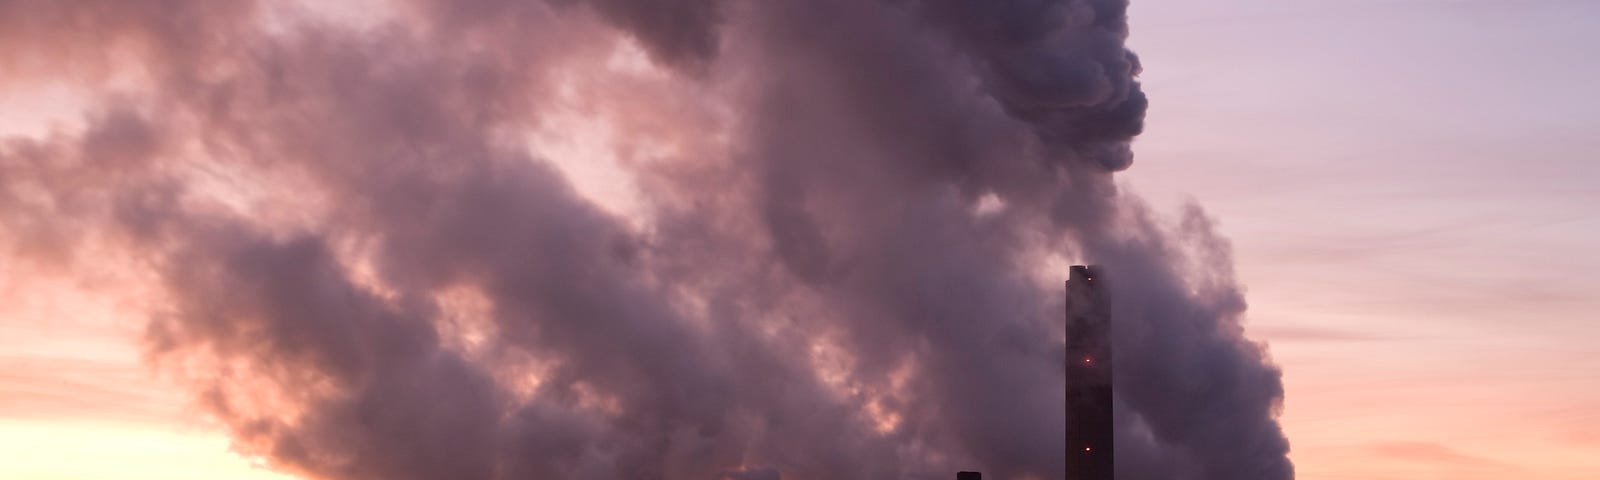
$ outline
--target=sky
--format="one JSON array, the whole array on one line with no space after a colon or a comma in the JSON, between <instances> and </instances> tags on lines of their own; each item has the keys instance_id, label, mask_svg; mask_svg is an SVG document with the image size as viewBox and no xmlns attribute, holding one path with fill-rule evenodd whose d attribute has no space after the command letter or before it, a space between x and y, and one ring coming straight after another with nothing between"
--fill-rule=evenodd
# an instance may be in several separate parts
<instances>
[{"instance_id":1,"label":"sky","mask_svg":"<svg viewBox=\"0 0 1600 480\"><path fill-rule=\"evenodd\" d=\"M1220 219L1220 231L1234 242L1240 276L1249 290L1251 335L1271 342L1274 357L1284 368L1287 393L1283 418L1300 479L1491 478L1590 478L1600 472L1596 431L1600 401L1600 326L1594 322L1600 296L1593 245L1600 244L1600 168L1593 160L1600 143L1600 99L1590 89L1600 82L1600 4L1577 1L1141 1L1133 3L1131 47L1145 60L1143 80L1152 99L1146 133L1134 143L1140 160L1122 177L1163 205L1194 199Z\"/></svg>"},{"instance_id":2,"label":"sky","mask_svg":"<svg viewBox=\"0 0 1600 480\"><path fill-rule=\"evenodd\" d=\"M1134 164L1115 178L1161 213L1176 215L1189 203L1202 206L1227 240L1250 308L1243 319L1248 337L1266 342L1283 375L1282 423L1299 479L1578 479L1599 476L1600 349L1596 349L1600 258L1589 247L1600 243L1600 170L1590 160L1600 143L1600 98L1587 90L1600 82L1600 5L1584 1L1139 0L1132 3L1128 46L1142 59L1141 81L1150 100L1144 132L1133 142ZM139 268L114 261L77 262L66 275L21 254L0 257L0 338L0 369L0 451L0 476L15 478L300 478L267 470L259 451L230 444L229 427L195 405L185 373L151 366L146 319L125 314L148 308ZM589 128L579 112L554 116L536 139L579 193L624 216L651 200L622 179L615 150L619 132ZM8 82L0 93L0 134L42 137L82 122L91 103L83 93L46 78ZM655 76L642 53L623 51L608 66ZM343 22L368 22L357 12L320 13Z\"/></svg>"}]
</instances>

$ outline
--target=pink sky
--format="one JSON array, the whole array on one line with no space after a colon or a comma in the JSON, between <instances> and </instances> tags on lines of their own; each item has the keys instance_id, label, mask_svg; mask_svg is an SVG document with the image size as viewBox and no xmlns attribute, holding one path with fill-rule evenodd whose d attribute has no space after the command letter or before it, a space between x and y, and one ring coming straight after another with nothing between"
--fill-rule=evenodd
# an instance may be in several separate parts
<instances>
[{"instance_id":1,"label":"pink sky","mask_svg":"<svg viewBox=\"0 0 1600 480\"><path fill-rule=\"evenodd\" d=\"M1240 279L1248 287L1250 337L1266 341L1283 371L1288 393L1282 416L1299 479L1588 479L1600 477L1600 335L1600 257L1592 249L1600 243L1600 101L1600 7L1585 2L1397 0L1135 0L1130 46L1141 55L1151 105L1145 132L1135 143L1136 164L1118 177L1167 213L1191 199L1208 209L1234 244ZM0 451L0 477L26 479L129 478L287 478L231 451L226 434L198 414L175 384L146 367L138 341L144 324L117 313L144 306L146 291L102 289L139 276L113 263L69 275L0 255L0 339L0 385ZM0 134L35 136L73 127L83 106L71 88L22 81L0 88L0 114ZM616 162L561 162L562 157L614 156L615 132L600 129L544 142L579 191L624 214L639 200L619 184Z\"/></svg>"},{"instance_id":2,"label":"pink sky","mask_svg":"<svg viewBox=\"0 0 1600 480\"><path fill-rule=\"evenodd\" d=\"M1583 1L1142 1L1134 2L1132 47L1141 54L1152 104L1146 133L1134 144L1140 160L1122 177L1164 205L1193 197L1220 219L1222 232L1234 241L1241 277L1249 290L1251 335L1269 341L1289 387L1284 417L1300 479L1579 479L1600 476L1600 350L1593 344L1600 335L1600 259L1593 247L1600 244L1600 98L1591 89L1600 83L1600 8Z\"/></svg>"}]
</instances>

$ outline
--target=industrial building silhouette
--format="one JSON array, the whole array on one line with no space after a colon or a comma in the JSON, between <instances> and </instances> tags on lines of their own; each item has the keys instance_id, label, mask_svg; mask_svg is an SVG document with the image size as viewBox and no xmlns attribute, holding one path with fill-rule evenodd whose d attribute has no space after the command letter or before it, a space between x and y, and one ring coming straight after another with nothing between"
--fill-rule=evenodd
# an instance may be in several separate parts
<instances>
[{"instance_id":1,"label":"industrial building silhouette","mask_svg":"<svg viewBox=\"0 0 1600 480\"><path fill-rule=\"evenodd\" d=\"M1111 330L1109 303L1104 297L1104 288L1099 266L1071 266L1065 290L1066 336L1066 454L1068 480L1112 480L1114 475L1114 441L1113 428ZM957 474L957 480L982 480L979 472L962 471Z\"/></svg>"}]
</instances>

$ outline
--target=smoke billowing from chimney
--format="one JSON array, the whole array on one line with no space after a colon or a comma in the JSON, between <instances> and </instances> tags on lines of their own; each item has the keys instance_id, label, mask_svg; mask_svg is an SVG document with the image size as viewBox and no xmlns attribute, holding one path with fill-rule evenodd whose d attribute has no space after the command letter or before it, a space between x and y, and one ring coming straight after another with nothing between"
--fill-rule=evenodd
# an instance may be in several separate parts
<instances>
[{"instance_id":1,"label":"smoke billowing from chimney","mask_svg":"<svg viewBox=\"0 0 1600 480\"><path fill-rule=\"evenodd\" d=\"M46 271L79 272L110 262L132 269L127 281L158 287L145 338L154 364L179 376L244 451L287 471L328 479L656 478L803 479L943 478L965 468L1000 478L1059 478L1065 473L1060 277L1072 260L1093 261L1112 273L1122 479L1279 480L1294 476L1276 416L1283 393L1278 371L1238 325L1244 306L1227 248L1198 208L1169 223L1113 184L1111 172L1128 167L1145 108L1137 59L1125 49L1125 1L970 0L761 2L588 0L374 0L346 10L295 2L0 0L0 88L20 92L43 80L70 79L89 110L81 125L43 137L12 137L0 147L0 247Z\"/></svg>"}]
</instances>

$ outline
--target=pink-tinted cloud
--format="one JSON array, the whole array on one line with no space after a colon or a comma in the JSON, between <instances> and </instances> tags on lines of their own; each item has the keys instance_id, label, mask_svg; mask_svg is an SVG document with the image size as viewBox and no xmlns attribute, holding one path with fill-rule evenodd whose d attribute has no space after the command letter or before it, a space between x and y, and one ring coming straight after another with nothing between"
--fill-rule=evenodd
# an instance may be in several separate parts
<instances>
[{"instance_id":1,"label":"pink-tinted cloud","mask_svg":"<svg viewBox=\"0 0 1600 480\"><path fill-rule=\"evenodd\" d=\"M70 276L100 261L145 273L160 296L141 313L151 363L181 379L200 405L223 424L239 449L289 472L317 478L896 478L977 468L1002 478L1063 475L1061 284L1039 280L1038 266L1065 258L1103 263L1112 274L1120 398L1129 478L1284 479L1294 475L1277 417L1284 385L1262 346L1242 337L1243 294L1233 277L1231 248L1197 207L1168 223L1114 184L1110 172L1128 167L1145 108L1136 58L1124 48L1126 2L823 1L802 3L405 1L360 29L276 3L161 2L5 2L4 65L21 75L79 82L90 100L83 131L9 140L0 150L0 213L7 255ZM574 111L617 133L603 151L637 186L642 211L619 212L578 189L559 164L597 158L548 159L537 141Z\"/></svg>"}]
</instances>

